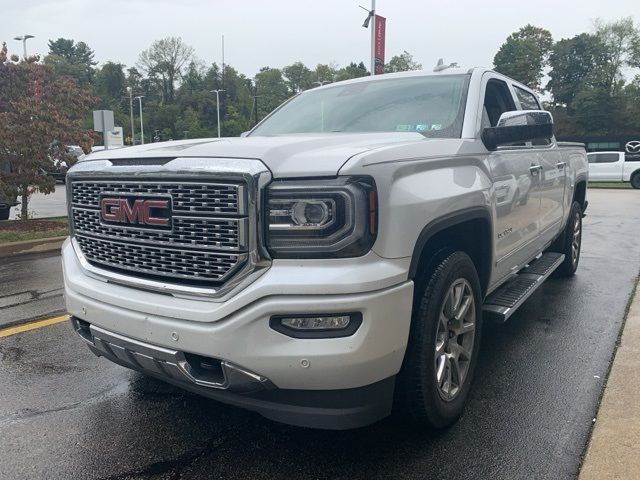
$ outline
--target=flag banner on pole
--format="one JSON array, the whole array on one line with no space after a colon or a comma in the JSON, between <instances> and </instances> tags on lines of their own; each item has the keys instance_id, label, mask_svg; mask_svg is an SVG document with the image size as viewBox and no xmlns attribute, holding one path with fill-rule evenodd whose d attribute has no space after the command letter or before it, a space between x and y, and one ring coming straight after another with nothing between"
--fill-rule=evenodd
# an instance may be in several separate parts
<instances>
[{"instance_id":1,"label":"flag banner on pole","mask_svg":"<svg viewBox=\"0 0 640 480\"><path fill-rule=\"evenodd\" d=\"M375 14L375 48L374 52L375 60L375 74L384 74L385 54L385 42L386 18Z\"/></svg>"}]
</instances>

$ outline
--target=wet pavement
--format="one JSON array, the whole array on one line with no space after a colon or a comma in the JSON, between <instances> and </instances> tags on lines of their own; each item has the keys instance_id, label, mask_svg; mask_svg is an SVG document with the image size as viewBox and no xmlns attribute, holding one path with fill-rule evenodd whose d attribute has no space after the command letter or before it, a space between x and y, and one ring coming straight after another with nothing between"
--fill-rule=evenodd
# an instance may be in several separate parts
<instances>
[{"instance_id":1,"label":"wet pavement","mask_svg":"<svg viewBox=\"0 0 640 480\"><path fill-rule=\"evenodd\" d=\"M504 325L487 328L469 406L461 420L450 429L436 434L415 431L390 419L363 429L344 432L327 432L290 427L265 420L258 415L189 394L93 356L65 323L0 339L0 478L183 479L215 478L236 479L364 479L387 478L472 479L481 478L575 478L624 315L626 303L640 267L640 193L635 191L589 190L590 207L584 225L583 255L577 276L569 280L551 279ZM56 287L57 275L51 274L50 287Z\"/></svg>"},{"instance_id":2,"label":"wet pavement","mask_svg":"<svg viewBox=\"0 0 640 480\"><path fill-rule=\"evenodd\" d=\"M49 254L43 254L35 256L0 259L0 328L7 327L16 323L50 316L57 313L64 313L65 309L63 298L62 271L59 252L53 252Z\"/></svg>"}]
</instances>

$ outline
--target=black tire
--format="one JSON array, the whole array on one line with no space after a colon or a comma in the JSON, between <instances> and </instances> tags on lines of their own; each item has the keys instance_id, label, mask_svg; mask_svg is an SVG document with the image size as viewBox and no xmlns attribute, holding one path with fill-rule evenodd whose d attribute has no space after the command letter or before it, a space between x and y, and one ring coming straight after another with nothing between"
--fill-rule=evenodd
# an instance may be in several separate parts
<instances>
[{"instance_id":1,"label":"black tire","mask_svg":"<svg viewBox=\"0 0 640 480\"><path fill-rule=\"evenodd\" d=\"M635 189L640 189L640 172L636 173L634 173L631 178L630 181L631 186Z\"/></svg>"},{"instance_id":2,"label":"black tire","mask_svg":"<svg viewBox=\"0 0 640 480\"><path fill-rule=\"evenodd\" d=\"M3 207L1 208L0 209L0 221L4 220L8 220L10 215L10 207Z\"/></svg>"},{"instance_id":3,"label":"black tire","mask_svg":"<svg viewBox=\"0 0 640 480\"><path fill-rule=\"evenodd\" d=\"M565 259L555 272L556 276L569 277L574 275L578 267L580 258L582 235L582 207L578 202L574 201L571 208L564 231L548 250L555 252L565 254Z\"/></svg>"},{"instance_id":4,"label":"black tire","mask_svg":"<svg viewBox=\"0 0 640 480\"><path fill-rule=\"evenodd\" d=\"M416 284L412 321L409 342L402 369L397 382L397 396L399 412L409 419L413 425L436 429L444 428L454 423L463 413L471 385L479 351L482 322L480 282L474 265L468 254L462 252L442 251L436 254L420 279ZM458 281L463 281L464 290L460 302L461 306L469 298L469 313L473 308L474 318L474 334L471 338L443 335L440 329L444 323L440 322L440 316L447 308L447 296ZM443 389L446 385L447 372L455 370L453 362L448 362L449 368L440 368L441 378L445 378L445 382L439 382L437 375L438 365L444 364L440 360L449 352L459 350L455 344L462 341L460 345L466 349L471 344L471 350L467 360L460 361L456 360L455 365L461 364L457 371L461 372L463 362L466 366L466 372L454 395L447 399L443 395ZM455 375L449 373L449 387L453 387ZM472 298L464 296L468 285ZM442 346L440 355L436 349L438 343ZM462 326L467 315L463 315Z\"/></svg>"}]
</instances>

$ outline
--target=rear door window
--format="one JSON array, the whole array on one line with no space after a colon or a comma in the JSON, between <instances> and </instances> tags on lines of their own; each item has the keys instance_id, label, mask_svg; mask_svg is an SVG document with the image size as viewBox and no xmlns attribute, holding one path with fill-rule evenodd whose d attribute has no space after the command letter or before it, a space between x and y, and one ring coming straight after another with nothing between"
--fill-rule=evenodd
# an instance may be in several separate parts
<instances>
[{"instance_id":1,"label":"rear door window","mask_svg":"<svg viewBox=\"0 0 640 480\"><path fill-rule=\"evenodd\" d=\"M619 159L619 154L615 153L596 153L588 155L588 159L589 163L616 163Z\"/></svg>"},{"instance_id":2,"label":"rear door window","mask_svg":"<svg viewBox=\"0 0 640 480\"><path fill-rule=\"evenodd\" d=\"M514 85L514 89L522 108L522 110L539 110L541 109L538 101L534 94Z\"/></svg>"}]
</instances>

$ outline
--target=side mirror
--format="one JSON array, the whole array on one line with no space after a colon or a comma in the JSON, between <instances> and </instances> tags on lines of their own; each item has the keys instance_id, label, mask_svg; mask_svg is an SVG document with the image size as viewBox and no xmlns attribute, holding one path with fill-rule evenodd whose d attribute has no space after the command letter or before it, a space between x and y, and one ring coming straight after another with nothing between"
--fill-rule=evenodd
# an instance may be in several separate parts
<instances>
[{"instance_id":1,"label":"side mirror","mask_svg":"<svg viewBox=\"0 0 640 480\"><path fill-rule=\"evenodd\" d=\"M551 114L547 111L535 110L513 111L503 113L500 118L496 127L485 128L482 132L481 138L487 149L492 150L501 145L511 144L536 140L550 140L553 136L553 119Z\"/></svg>"}]
</instances>

